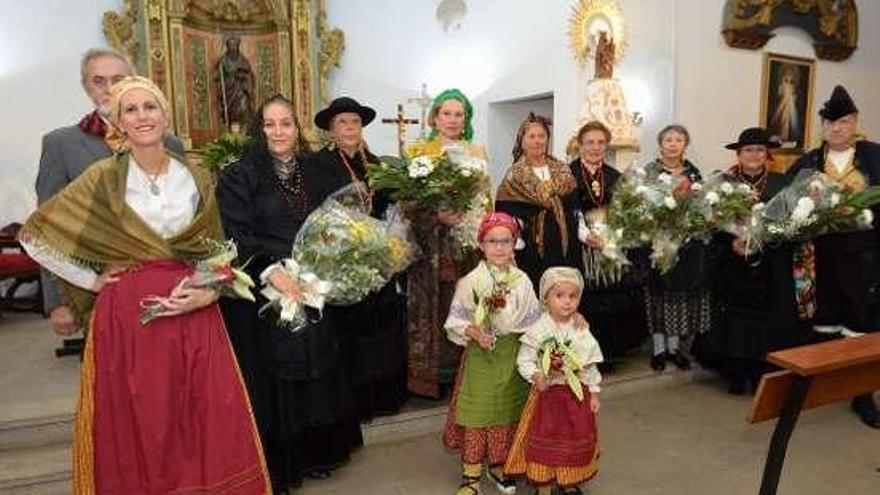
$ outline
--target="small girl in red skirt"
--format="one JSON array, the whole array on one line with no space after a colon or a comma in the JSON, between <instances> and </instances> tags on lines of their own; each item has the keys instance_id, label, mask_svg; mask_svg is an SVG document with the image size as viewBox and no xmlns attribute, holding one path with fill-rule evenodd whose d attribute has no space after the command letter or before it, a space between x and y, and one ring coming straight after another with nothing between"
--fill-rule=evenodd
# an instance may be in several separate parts
<instances>
[{"instance_id":1,"label":"small girl in red skirt","mask_svg":"<svg viewBox=\"0 0 880 495\"><path fill-rule=\"evenodd\" d=\"M550 494L553 486L558 486L564 495L582 494L579 486L594 477L598 470L599 449L597 436L596 413L599 409L600 375L596 365L604 360L600 348L587 326L577 325L576 315L584 283L581 275L575 268L553 267L545 271L540 281L540 295L545 311L539 320L528 328L520 339L521 345L517 360L518 371L532 386L518 426L504 470L505 475L511 477L526 477L539 494Z\"/></svg>"}]
</instances>

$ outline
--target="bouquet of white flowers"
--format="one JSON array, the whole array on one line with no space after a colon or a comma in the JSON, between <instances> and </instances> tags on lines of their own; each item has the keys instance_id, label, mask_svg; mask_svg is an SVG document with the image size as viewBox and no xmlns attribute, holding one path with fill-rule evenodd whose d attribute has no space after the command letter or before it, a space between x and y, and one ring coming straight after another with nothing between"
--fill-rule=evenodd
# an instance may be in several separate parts
<instances>
[{"instance_id":1,"label":"bouquet of white flowers","mask_svg":"<svg viewBox=\"0 0 880 495\"><path fill-rule=\"evenodd\" d=\"M491 197L489 192L488 165L485 159L471 156L457 143L448 143L439 148L414 145L410 147L408 157L383 157L380 164L368 165L368 177L371 188L389 190L392 199L403 202L406 206L405 211L424 213L446 208L462 214L462 221L450 229L450 237L460 252L466 252L477 248L476 235L482 216L491 208Z\"/></svg>"},{"instance_id":2,"label":"bouquet of white flowers","mask_svg":"<svg viewBox=\"0 0 880 495\"><path fill-rule=\"evenodd\" d=\"M830 233L871 228L873 221L872 207L880 203L880 186L871 186L858 193L848 191L822 173L814 170L801 170L790 184L769 201L761 213L762 221L764 226L763 235L767 242L777 242L806 240Z\"/></svg>"},{"instance_id":3,"label":"bouquet of white flowers","mask_svg":"<svg viewBox=\"0 0 880 495\"><path fill-rule=\"evenodd\" d=\"M592 287L608 286L621 280L625 266L632 265L625 252L623 244L623 228L612 229L607 220L607 212L604 208L590 211L586 216L578 211L578 237L585 245L590 237L599 241L599 247L585 246L583 252L584 272L585 282Z\"/></svg>"},{"instance_id":4,"label":"bouquet of white flowers","mask_svg":"<svg viewBox=\"0 0 880 495\"><path fill-rule=\"evenodd\" d=\"M469 209L480 190L480 185L485 176L486 165L484 160L459 156L449 150L445 149L437 154L408 157L382 157L380 163L367 165L367 174L370 187L377 190L387 190L393 200L411 203L419 208L428 209L437 209L444 208L463 213Z\"/></svg>"},{"instance_id":5,"label":"bouquet of white flowers","mask_svg":"<svg viewBox=\"0 0 880 495\"><path fill-rule=\"evenodd\" d=\"M620 232L620 245L625 248L648 244L652 247L651 259L654 266L664 273L675 265L679 248L689 237L686 222L686 215L690 191L683 189L689 185L682 177L673 176L667 173L651 174L642 166L633 165L623 175L615 187L613 197L608 209L607 215L610 232Z\"/></svg>"},{"instance_id":6,"label":"bouquet of white flowers","mask_svg":"<svg viewBox=\"0 0 880 495\"><path fill-rule=\"evenodd\" d=\"M764 206L759 200L757 192L747 184L733 180L729 175L717 174L700 184L693 184L691 188L693 194L687 205L687 229L691 237L708 237L715 231L727 232L745 241L748 250L753 251L759 247L761 240L761 212Z\"/></svg>"}]
</instances>

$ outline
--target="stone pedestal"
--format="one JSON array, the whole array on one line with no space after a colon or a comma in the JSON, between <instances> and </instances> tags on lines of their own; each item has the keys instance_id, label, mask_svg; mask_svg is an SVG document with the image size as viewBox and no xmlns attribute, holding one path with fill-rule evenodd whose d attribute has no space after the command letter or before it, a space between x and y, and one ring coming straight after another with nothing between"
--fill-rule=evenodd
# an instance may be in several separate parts
<instances>
[{"instance_id":1,"label":"stone pedestal","mask_svg":"<svg viewBox=\"0 0 880 495\"><path fill-rule=\"evenodd\" d=\"M588 84L586 100L582 105L579 111L575 129L579 129L585 123L593 120L598 121L605 125L612 133L609 161L619 168L626 167L633 160L639 150L639 132L627 107L622 85L618 79L610 78L591 79Z\"/></svg>"}]
</instances>

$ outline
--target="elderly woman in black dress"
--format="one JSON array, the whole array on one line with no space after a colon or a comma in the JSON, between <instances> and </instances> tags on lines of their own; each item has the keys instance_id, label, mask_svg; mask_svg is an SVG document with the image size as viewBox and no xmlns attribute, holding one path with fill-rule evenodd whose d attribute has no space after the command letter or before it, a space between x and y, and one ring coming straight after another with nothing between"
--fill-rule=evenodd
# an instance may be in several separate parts
<instances>
[{"instance_id":1,"label":"elderly woman in black dress","mask_svg":"<svg viewBox=\"0 0 880 495\"><path fill-rule=\"evenodd\" d=\"M612 369L614 360L640 345L646 334L643 287L644 262L629 268L621 275L620 280L594 280L587 276L583 295L581 299L581 313L587 317L591 325L591 331L599 342L606 362L599 365L606 371ZM574 193L577 210L586 218L601 216L611 202L613 190L622 173L605 162L606 154L612 138L610 130L599 121L592 121L584 124L577 132L578 156L569 166L577 184ZM601 249L601 241L590 235L582 234L579 229L578 235L583 244L574 256L582 256L585 270L589 271L597 258L596 250ZM640 259L640 253L630 252L629 257L634 260Z\"/></svg>"},{"instance_id":2,"label":"elderly woman in black dress","mask_svg":"<svg viewBox=\"0 0 880 495\"><path fill-rule=\"evenodd\" d=\"M707 339L708 364L719 369L729 382L729 391L734 394L744 393L749 387L756 387L761 374L770 368L764 359L768 352L801 344L805 333L798 318L793 275L793 245L788 243L775 246L765 246L758 252L748 248L746 240L725 233L716 235L715 241L717 257L715 283L719 317ZM771 140L765 129L756 127L743 130L737 141L725 147L736 152L736 163L725 172L730 179L748 185L762 202L769 201L787 184L786 176L768 171L768 166L772 161L771 149L779 146L778 142Z\"/></svg>"},{"instance_id":3,"label":"elderly woman in black dress","mask_svg":"<svg viewBox=\"0 0 880 495\"><path fill-rule=\"evenodd\" d=\"M407 398L406 379L407 352L406 307L402 281L395 277L382 288L356 305L327 307L326 316L339 331L360 420L369 420L377 416L396 414ZM316 114L314 122L317 127L328 131L331 142L312 157L315 166L332 175L332 188L338 188L353 185L361 198L365 211L377 219L396 214L386 193L369 189L366 179L366 166L371 163L378 163L379 159L371 153L363 136L363 130L376 116L376 111L349 97L340 97L332 101L327 107Z\"/></svg>"},{"instance_id":4,"label":"elderly woman in black dress","mask_svg":"<svg viewBox=\"0 0 880 495\"><path fill-rule=\"evenodd\" d=\"M679 369L690 369L691 364L682 347L688 344L696 335L706 333L710 329L712 312L709 285L708 248L701 240L693 240L681 247L678 263L666 274L653 277L646 292L648 327L653 339L653 353L650 365L656 372L665 369L667 360L672 361ZM674 124L667 126L658 133L659 157L645 167L649 176L658 177L665 174L681 180L675 194L679 196L688 194L691 185L702 180L699 169L685 157L685 151L690 142L690 134L683 125Z\"/></svg>"}]
</instances>

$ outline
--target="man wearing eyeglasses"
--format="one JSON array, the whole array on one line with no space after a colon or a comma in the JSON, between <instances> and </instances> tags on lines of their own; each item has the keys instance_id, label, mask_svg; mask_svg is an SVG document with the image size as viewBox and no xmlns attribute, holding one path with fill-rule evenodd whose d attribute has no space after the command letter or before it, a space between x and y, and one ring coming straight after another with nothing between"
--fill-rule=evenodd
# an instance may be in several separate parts
<instances>
[{"instance_id":1,"label":"man wearing eyeglasses","mask_svg":"<svg viewBox=\"0 0 880 495\"><path fill-rule=\"evenodd\" d=\"M107 119L111 85L134 73L134 69L127 57L118 51L106 48L92 48L85 52L81 60L81 84L95 109L83 117L77 124L58 128L44 135L38 173L35 187L39 204L44 203L76 178L90 165L111 155L111 151L104 141L107 128ZM73 313L64 303L58 288L48 271L42 270L42 282L45 311L49 314L55 333L64 336L71 336L79 330L81 322L76 322ZM168 138L166 144L170 150L181 155L185 152L182 143L175 138Z\"/></svg>"}]
</instances>

